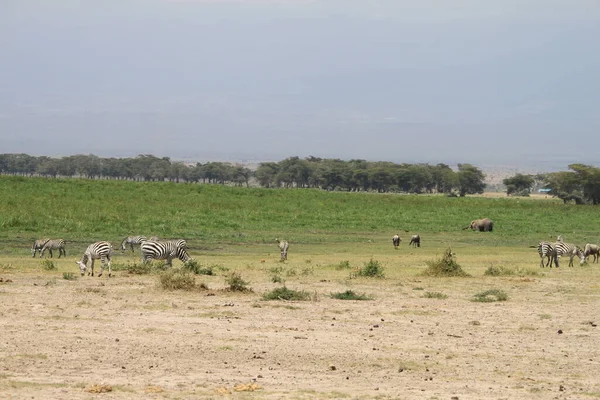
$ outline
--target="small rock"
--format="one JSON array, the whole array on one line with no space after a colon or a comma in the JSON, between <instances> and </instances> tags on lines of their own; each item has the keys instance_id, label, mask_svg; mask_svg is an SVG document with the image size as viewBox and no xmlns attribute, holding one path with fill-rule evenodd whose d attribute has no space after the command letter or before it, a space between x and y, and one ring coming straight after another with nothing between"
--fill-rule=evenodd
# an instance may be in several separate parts
<instances>
[{"instance_id":1,"label":"small rock","mask_svg":"<svg viewBox=\"0 0 600 400\"><path fill-rule=\"evenodd\" d=\"M560 328L557 333L560 334L564 333L563 332Z\"/></svg>"},{"instance_id":2,"label":"small rock","mask_svg":"<svg viewBox=\"0 0 600 400\"><path fill-rule=\"evenodd\" d=\"M563 385L559 385L559 391L565 391L565 387Z\"/></svg>"},{"instance_id":3,"label":"small rock","mask_svg":"<svg viewBox=\"0 0 600 400\"><path fill-rule=\"evenodd\" d=\"M329 370L333 371L337 370L336 366L334 365L329 365Z\"/></svg>"}]
</instances>

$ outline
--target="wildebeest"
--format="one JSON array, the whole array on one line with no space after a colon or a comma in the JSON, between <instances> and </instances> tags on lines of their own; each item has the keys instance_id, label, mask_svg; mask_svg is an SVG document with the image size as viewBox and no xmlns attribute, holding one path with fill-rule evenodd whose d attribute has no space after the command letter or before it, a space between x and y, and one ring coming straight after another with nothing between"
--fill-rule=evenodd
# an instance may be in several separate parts
<instances>
[{"instance_id":1,"label":"wildebeest","mask_svg":"<svg viewBox=\"0 0 600 400\"><path fill-rule=\"evenodd\" d=\"M420 247L420 235L416 234L414 235L412 235L411 238L409 245L410 247L411 245L414 247Z\"/></svg>"}]
</instances>

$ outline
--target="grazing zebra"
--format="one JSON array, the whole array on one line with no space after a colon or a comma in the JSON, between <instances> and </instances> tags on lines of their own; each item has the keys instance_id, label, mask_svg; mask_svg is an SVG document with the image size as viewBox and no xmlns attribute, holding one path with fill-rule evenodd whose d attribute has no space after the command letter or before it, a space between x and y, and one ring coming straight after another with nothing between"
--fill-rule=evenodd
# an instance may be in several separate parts
<instances>
[{"instance_id":1,"label":"grazing zebra","mask_svg":"<svg viewBox=\"0 0 600 400\"><path fill-rule=\"evenodd\" d=\"M134 250L134 245L141 245L142 242L148 240L145 236L129 236L124 239L123 240L121 244L121 250L124 252L126 249L128 244L130 246L132 253Z\"/></svg>"},{"instance_id":2,"label":"grazing zebra","mask_svg":"<svg viewBox=\"0 0 600 400\"><path fill-rule=\"evenodd\" d=\"M141 243L142 262L146 263L152 260L162 260L166 259L169 266L172 266L172 259L177 258L184 263L190 260L191 258L187 252L187 244L185 240L181 239L180 240L158 241L145 241Z\"/></svg>"},{"instance_id":3,"label":"grazing zebra","mask_svg":"<svg viewBox=\"0 0 600 400\"><path fill-rule=\"evenodd\" d=\"M543 241L538 244L538 253L541 259L540 264L541 268L548 267L552 268L552 264L557 261L557 257L556 253L555 248L551 242ZM545 256L547 259L546 263L544 263ZM557 265L558 268L558 264Z\"/></svg>"},{"instance_id":4,"label":"grazing zebra","mask_svg":"<svg viewBox=\"0 0 600 400\"><path fill-rule=\"evenodd\" d=\"M409 245L410 247L411 245L414 247L420 247L420 235L416 234L417 235L412 235Z\"/></svg>"},{"instance_id":5,"label":"grazing zebra","mask_svg":"<svg viewBox=\"0 0 600 400\"><path fill-rule=\"evenodd\" d=\"M559 267L558 260L562 255L568 255L570 259L569 266L572 267L573 265L573 259L576 254L580 259L580 266L584 263L585 259L583 251L577 246L573 244L565 243L560 241L554 243L554 247L556 252L556 256L555 261L556 267Z\"/></svg>"},{"instance_id":6,"label":"grazing zebra","mask_svg":"<svg viewBox=\"0 0 600 400\"><path fill-rule=\"evenodd\" d=\"M109 242L103 241L93 243L88 246L81 260L75 263L79 265L82 277L84 275L87 268L87 263L91 258L91 270L88 275L94 276L94 262L96 259L100 259L102 264L101 271L98 275L98 277L102 276L105 266L106 261L107 261L109 273L110 278L112 274L111 267L111 258L113 247Z\"/></svg>"},{"instance_id":7,"label":"grazing zebra","mask_svg":"<svg viewBox=\"0 0 600 400\"><path fill-rule=\"evenodd\" d=\"M399 245L401 241L401 238L397 234L393 236L392 241L395 249L398 249Z\"/></svg>"},{"instance_id":8,"label":"grazing zebra","mask_svg":"<svg viewBox=\"0 0 600 400\"><path fill-rule=\"evenodd\" d=\"M31 251L32 249L32 255L34 259L37 251L39 251L41 254L41 251L46 243L51 239L48 238L43 238L45 239L40 239L35 241L32 246Z\"/></svg>"},{"instance_id":9,"label":"grazing zebra","mask_svg":"<svg viewBox=\"0 0 600 400\"><path fill-rule=\"evenodd\" d=\"M277 241L280 251L281 257L281 261L283 261L287 260L287 255L289 247L289 243L288 242L284 240L280 240L276 238L275 240Z\"/></svg>"},{"instance_id":10,"label":"grazing zebra","mask_svg":"<svg viewBox=\"0 0 600 400\"><path fill-rule=\"evenodd\" d=\"M59 254L58 259L62 255L66 256L65 243L66 242L62 239L57 239L53 240L48 240L44 245L40 253L40 258L42 258L46 250L48 250L50 254L50 258L54 257L53 256L52 250L59 250Z\"/></svg>"},{"instance_id":11,"label":"grazing zebra","mask_svg":"<svg viewBox=\"0 0 600 400\"><path fill-rule=\"evenodd\" d=\"M597 262L600 257L600 246L599 246L595 244L589 244L589 243L585 245L584 252L584 256L586 259L591 255L595 256L594 257L594 263L598 263Z\"/></svg>"}]
</instances>

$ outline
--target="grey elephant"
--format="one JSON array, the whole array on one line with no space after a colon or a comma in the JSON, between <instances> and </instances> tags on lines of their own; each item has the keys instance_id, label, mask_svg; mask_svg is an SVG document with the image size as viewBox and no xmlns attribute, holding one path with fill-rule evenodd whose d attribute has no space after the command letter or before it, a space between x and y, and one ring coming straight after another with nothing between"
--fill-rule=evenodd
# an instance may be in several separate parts
<instances>
[{"instance_id":1,"label":"grey elephant","mask_svg":"<svg viewBox=\"0 0 600 400\"><path fill-rule=\"evenodd\" d=\"M463 230L468 229L477 230L481 232L487 232L487 231L491 232L493 229L493 221L488 218L484 218L482 219L477 219L472 221L469 226L463 228Z\"/></svg>"}]
</instances>

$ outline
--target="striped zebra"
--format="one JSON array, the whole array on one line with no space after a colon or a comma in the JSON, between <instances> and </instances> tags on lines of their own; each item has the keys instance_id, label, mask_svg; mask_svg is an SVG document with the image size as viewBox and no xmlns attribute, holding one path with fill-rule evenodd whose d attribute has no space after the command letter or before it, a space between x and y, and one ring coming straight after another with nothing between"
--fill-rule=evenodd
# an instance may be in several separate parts
<instances>
[{"instance_id":1,"label":"striped zebra","mask_svg":"<svg viewBox=\"0 0 600 400\"><path fill-rule=\"evenodd\" d=\"M141 245L142 242L148 240L147 237L143 236L129 236L124 239L123 240L121 244L121 250L124 252L126 249L128 244L130 246L132 253L134 250L134 245Z\"/></svg>"},{"instance_id":2,"label":"striped zebra","mask_svg":"<svg viewBox=\"0 0 600 400\"><path fill-rule=\"evenodd\" d=\"M557 257L556 253L555 248L551 242L543 241L538 244L538 253L540 257L540 266L543 268L548 266L552 269L553 263L557 261ZM544 262L544 258L548 258L545 264ZM558 264L557 265L558 268Z\"/></svg>"},{"instance_id":3,"label":"striped zebra","mask_svg":"<svg viewBox=\"0 0 600 400\"><path fill-rule=\"evenodd\" d=\"M401 241L401 238L397 234L392 237L392 241L395 249L398 249L399 245Z\"/></svg>"},{"instance_id":4,"label":"striped zebra","mask_svg":"<svg viewBox=\"0 0 600 400\"><path fill-rule=\"evenodd\" d=\"M41 251L46 243L51 239L48 238L43 238L45 239L40 239L35 241L32 246L31 251L32 249L32 255L34 259L37 251L39 251L41 254Z\"/></svg>"},{"instance_id":5,"label":"striped zebra","mask_svg":"<svg viewBox=\"0 0 600 400\"><path fill-rule=\"evenodd\" d=\"M108 264L109 276L110 278L112 276L111 265L111 257L113 249L112 245L106 241L100 241L90 244L87 248L81 260L75 263L79 265L82 277L85 274L88 261L91 260L90 272L88 275L94 276L94 262L96 259L100 259L102 264L101 270L97 277L102 276L106 263Z\"/></svg>"},{"instance_id":6,"label":"striped zebra","mask_svg":"<svg viewBox=\"0 0 600 400\"><path fill-rule=\"evenodd\" d=\"M56 239L52 240L48 240L44 245L40 253L40 258L42 258L46 250L48 250L50 255L50 258L54 257L53 256L52 250L58 250L59 254L58 259L62 255L66 256L65 243L66 242L62 239Z\"/></svg>"},{"instance_id":7,"label":"striped zebra","mask_svg":"<svg viewBox=\"0 0 600 400\"><path fill-rule=\"evenodd\" d=\"M192 259L187 252L187 242L181 238L180 240L158 241L145 241L141 243L142 261L144 263L150 262L152 260L167 260L167 265L172 266L172 259L177 258L184 263Z\"/></svg>"},{"instance_id":8,"label":"striped zebra","mask_svg":"<svg viewBox=\"0 0 600 400\"><path fill-rule=\"evenodd\" d=\"M411 245L414 247L420 247L420 235L416 234L417 235L412 235L409 245L410 247Z\"/></svg>"},{"instance_id":9,"label":"striped zebra","mask_svg":"<svg viewBox=\"0 0 600 400\"><path fill-rule=\"evenodd\" d=\"M597 262L600 257L600 246L599 246L595 244L591 244L587 243L584 248L584 255L586 259L591 255L595 256L594 257L594 263L598 263Z\"/></svg>"},{"instance_id":10,"label":"striped zebra","mask_svg":"<svg viewBox=\"0 0 600 400\"><path fill-rule=\"evenodd\" d=\"M281 257L281 261L283 261L287 260L287 255L289 247L289 243L288 242L284 240L280 240L276 238L277 239L275 239L278 244L280 251Z\"/></svg>"},{"instance_id":11,"label":"striped zebra","mask_svg":"<svg viewBox=\"0 0 600 400\"><path fill-rule=\"evenodd\" d=\"M559 267L558 260L563 254L569 256L569 266L572 267L573 265L573 258L577 255L580 259L580 266L584 263L585 259L583 251L577 246L573 244L562 242L564 241L559 241L554 243L554 247L556 252L556 256L555 261L556 267Z\"/></svg>"}]
</instances>

